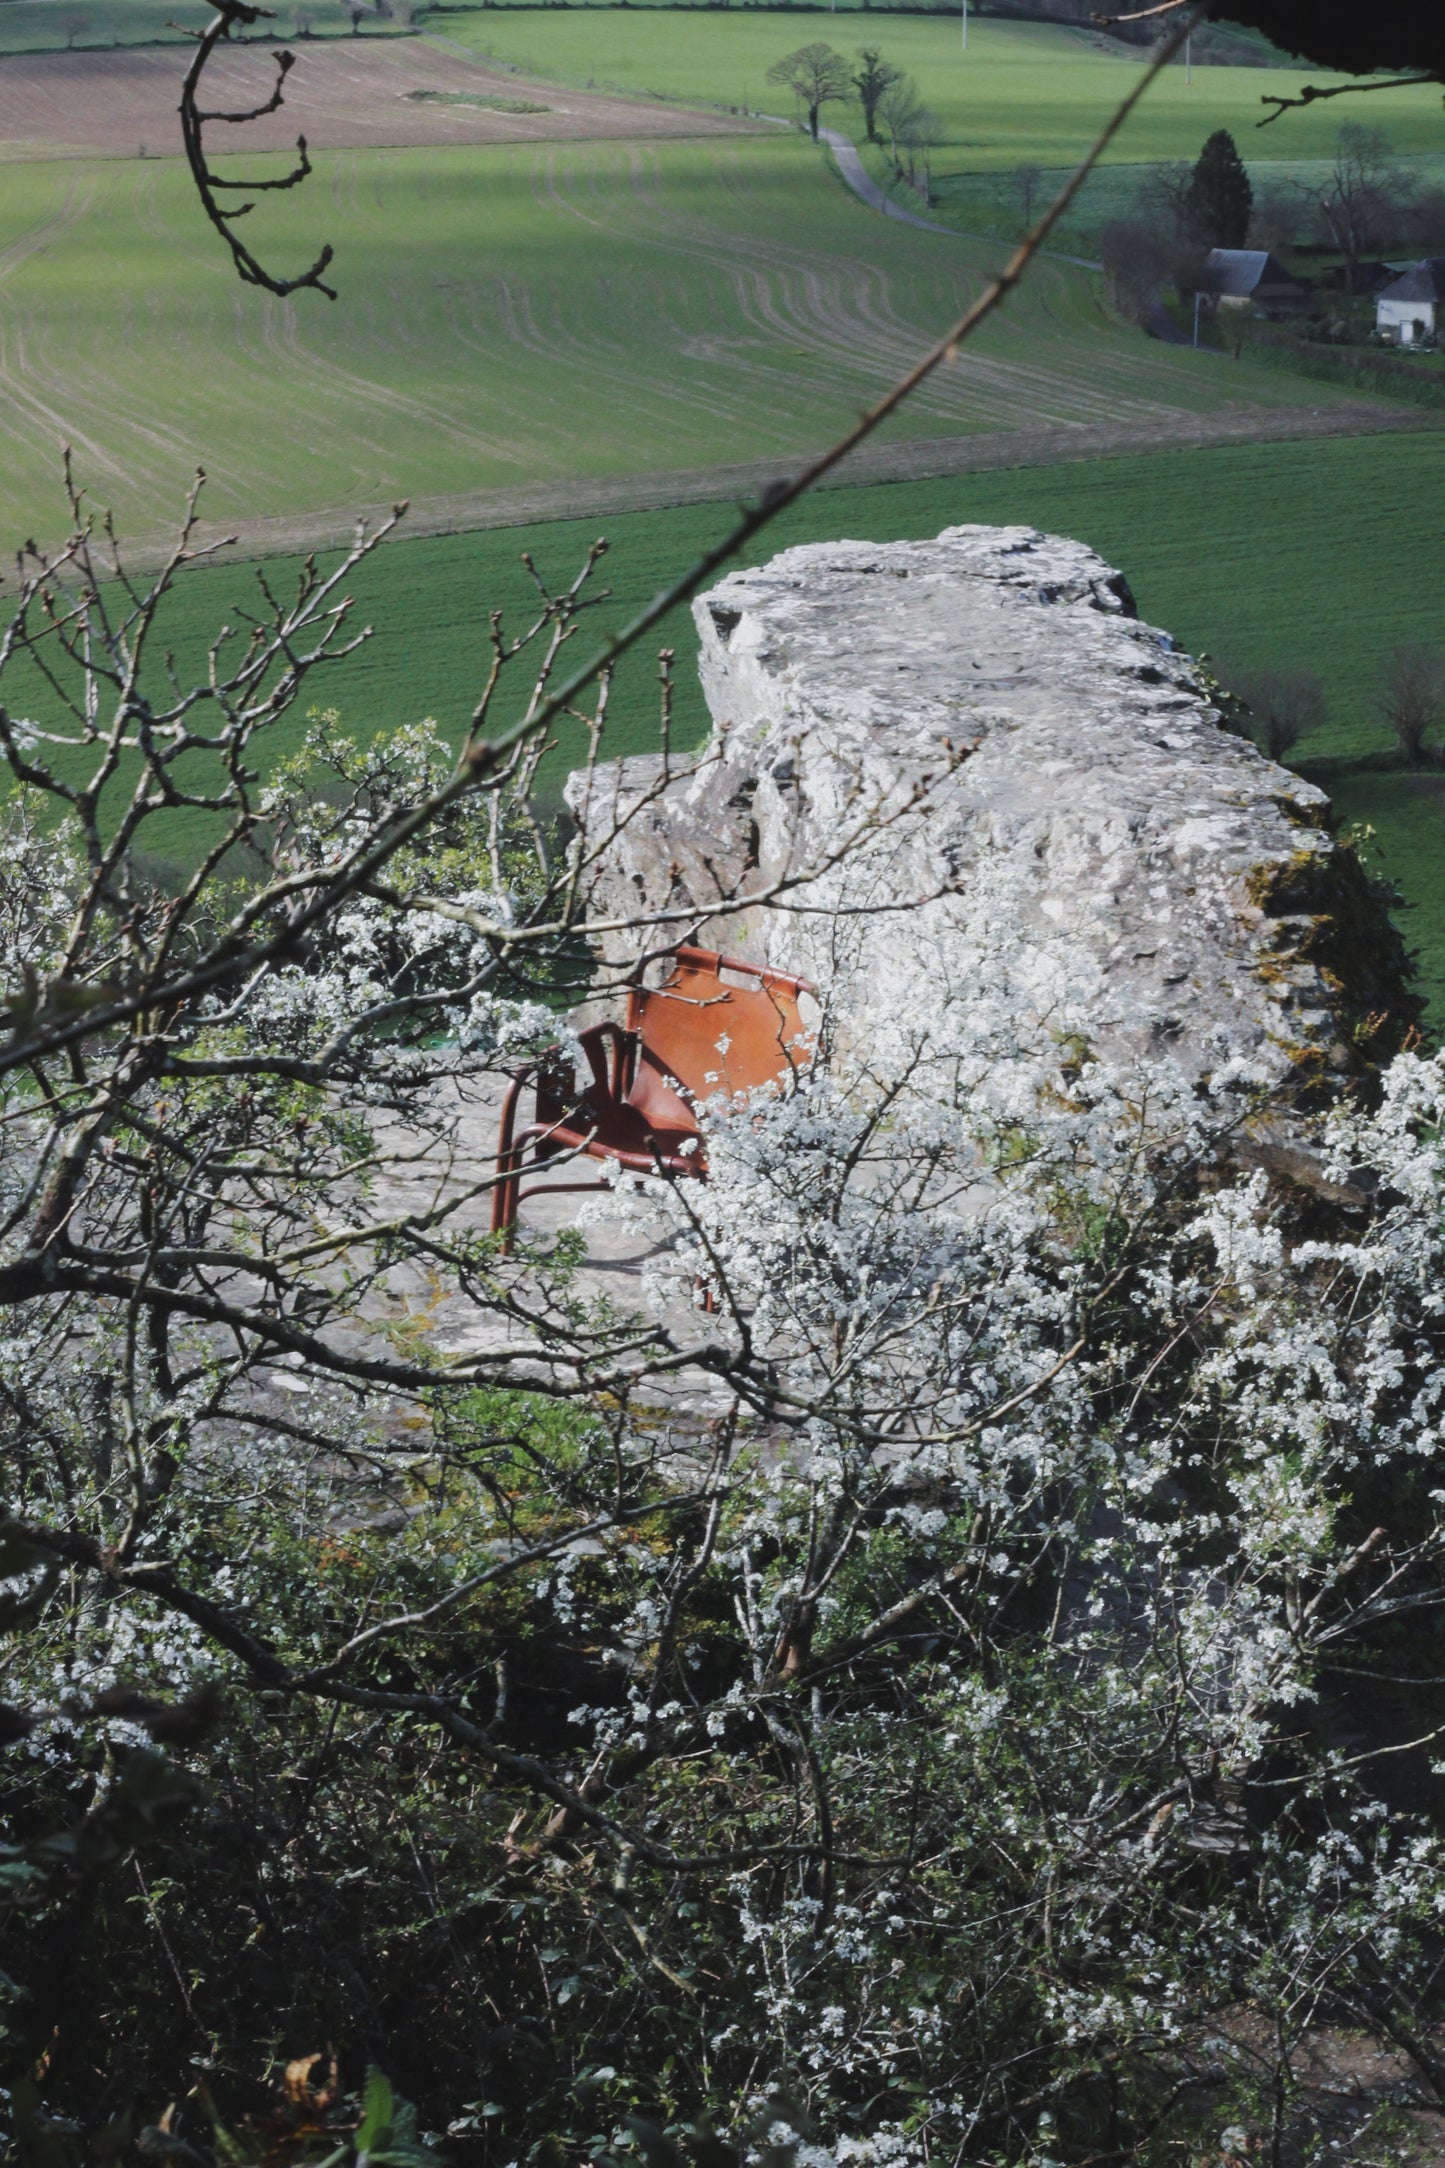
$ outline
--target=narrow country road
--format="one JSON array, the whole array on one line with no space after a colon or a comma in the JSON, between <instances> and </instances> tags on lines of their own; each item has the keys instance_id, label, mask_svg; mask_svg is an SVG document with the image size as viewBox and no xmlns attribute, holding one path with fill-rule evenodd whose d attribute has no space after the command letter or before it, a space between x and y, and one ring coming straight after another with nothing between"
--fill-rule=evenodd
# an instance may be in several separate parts
<instances>
[{"instance_id":1,"label":"narrow country road","mask_svg":"<svg viewBox=\"0 0 1445 2168\"><path fill-rule=\"evenodd\" d=\"M908 226L933 233L952 234L953 229L907 210L897 203L868 175L853 141L842 132L820 126L819 135L829 145L846 185L869 207Z\"/></svg>"},{"instance_id":2,"label":"narrow country road","mask_svg":"<svg viewBox=\"0 0 1445 2168\"><path fill-rule=\"evenodd\" d=\"M820 126L819 134L832 151L845 184L870 208L911 227L1004 249L1011 245L995 236L968 233L908 211L891 198L866 172L856 147L848 136L839 131ZM1094 272L1103 271L1101 262L1046 249L1039 252L1049 259Z\"/></svg>"}]
</instances>

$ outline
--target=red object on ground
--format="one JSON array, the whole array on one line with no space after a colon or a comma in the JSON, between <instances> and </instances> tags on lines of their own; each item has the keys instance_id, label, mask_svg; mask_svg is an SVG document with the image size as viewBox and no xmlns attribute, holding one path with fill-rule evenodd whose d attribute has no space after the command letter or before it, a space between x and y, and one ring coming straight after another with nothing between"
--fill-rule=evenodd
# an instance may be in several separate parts
<instances>
[{"instance_id":1,"label":"red object on ground","mask_svg":"<svg viewBox=\"0 0 1445 2168\"><path fill-rule=\"evenodd\" d=\"M526 1167L580 1155L612 1162L632 1171L704 1178L705 1152L696 1107L717 1094L730 1096L779 1081L811 1060L811 1048L799 1008L800 994L813 992L807 981L718 952L682 945L672 952L672 971L662 986L630 988L624 1025L607 1020L578 1034L590 1076L583 1086L557 1048L517 1072L509 1085L500 1120L491 1229L512 1240ZM596 1181L531 1183L527 1193L590 1190L604 1186ZM529 1083L536 1094L533 1120L518 1131L516 1113Z\"/></svg>"}]
</instances>

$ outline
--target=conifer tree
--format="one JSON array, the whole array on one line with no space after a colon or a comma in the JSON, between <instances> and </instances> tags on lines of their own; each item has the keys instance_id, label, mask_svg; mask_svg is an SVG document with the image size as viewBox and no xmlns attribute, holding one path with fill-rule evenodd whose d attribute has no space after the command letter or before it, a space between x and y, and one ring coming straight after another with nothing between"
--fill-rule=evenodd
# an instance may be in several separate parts
<instances>
[{"instance_id":1,"label":"conifer tree","mask_svg":"<svg viewBox=\"0 0 1445 2168\"><path fill-rule=\"evenodd\" d=\"M1192 236L1201 247L1238 249L1246 246L1253 203L1253 187L1232 135L1222 128L1209 137L1193 170L1186 205L1186 213Z\"/></svg>"}]
</instances>

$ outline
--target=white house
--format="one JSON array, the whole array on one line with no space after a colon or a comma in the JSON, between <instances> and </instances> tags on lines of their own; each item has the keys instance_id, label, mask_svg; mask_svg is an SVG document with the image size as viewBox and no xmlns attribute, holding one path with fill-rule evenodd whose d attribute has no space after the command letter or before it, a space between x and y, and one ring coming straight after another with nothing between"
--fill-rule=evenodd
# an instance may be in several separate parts
<instances>
[{"instance_id":1,"label":"white house","mask_svg":"<svg viewBox=\"0 0 1445 2168\"><path fill-rule=\"evenodd\" d=\"M1377 327L1381 334L1407 346L1436 336L1439 309L1445 302L1445 256L1422 260L1383 289L1377 297Z\"/></svg>"}]
</instances>

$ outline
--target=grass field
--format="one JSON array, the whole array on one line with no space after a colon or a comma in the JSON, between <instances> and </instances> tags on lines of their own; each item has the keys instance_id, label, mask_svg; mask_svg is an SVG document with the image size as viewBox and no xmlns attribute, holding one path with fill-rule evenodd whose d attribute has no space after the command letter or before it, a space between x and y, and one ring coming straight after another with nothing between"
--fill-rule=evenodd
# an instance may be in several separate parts
<instances>
[{"instance_id":1,"label":"grass field","mask_svg":"<svg viewBox=\"0 0 1445 2168\"><path fill-rule=\"evenodd\" d=\"M1228 447L814 493L780 519L757 549L764 556L798 541L926 535L954 522L1026 523L1079 537L1126 571L1144 617L1170 631L1187 648L1247 665L1309 666L1320 670L1331 692L1332 721L1298 749L1300 758L1359 755L1388 742L1372 710L1376 680L1389 649L1404 639L1445 638L1438 538L1445 491L1445 432L1399 439ZM357 606L379 625L378 638L332 677L330 694L356 723L387 729L425 712L456 732L470 708L490 606L520 609L531 591L519 564L525 548L554 579L568 577L597 533L611 542L604 581L615 597L595 614L599 628L621 622L687 560L714 541L730 514L725 506L704 504L657 512L391 543L361 572ZM245 596L252 576L244 565L197 571L184 582L183 642L193 641ZM614 699L614 751L637 750L648 741L654 660L644 658ZM679 650L679 728L695 739L707 723L691 666L696 644L685 612L649 643Z\"/></svg>"},{"instance_id":2,"label":"grass field","mask_svg":"<svg viewBox=\"0 0 1445 2168\"><path fill-rule=\"evenodd\" d=\"M446 35L500 61L546 76L791 115L791 95L765 80L770 64L817 36L850 53L865 38L914 75L940 130L939 169L1006 170L1023 161L1058 167L1078 158L1142 65L1133 55L1104 51L1091 35L1056 26L980 19L972 24L965 54L956 17L872 17L865 27L751 10L656 12L489 9L447 18ZM1288 115L1260 136L1261 95L1334 80L1323 71L1214 67L1166 72L1108 153L1113 164L1196 156L1206 135L1223 126L1235 131L1245 158L1312 159L1327 154L1341 125L1341 107L1328 103ZM1423 88L1391 93L1372 115L1402 153L1438 153L1443 147L1439 92ZM857 105L825 108L828 124L861 133L861 114Z\"/></svg>"},{"instance_id":3,"label":"grass field","mask_svg":"<svg viewBox=\"0 0 1445 2168\"><path fill-rule=\"evenodd\" d=\"M1330 784L1339 817L1375 832L1362 846L1367 861L1396 886L1405 904L1398 917L1406 942L1418 954L1421 990L1429 1002L1430 1019L1437 1036L1445 1036L1445 778L1438 772L1427 775L1393 774L1356 774Z\"/></svg>"},{"instance_id":4,"label":"grass field","mask_svg":"<svg viewBox=\"0 0 1445 2168\"><path fill-rule=\"evenodd\" d=\"M850 197L811 144L780 131L776 138L332 153L311 184L256 215L254 239L282 266L308 261L321 239L335 242L341 299L268 300L238 286L173 159L10 166L0 176L0 542L57 529L57 449L68 437L85 483L135 531L167 521L194 466L208 468L216 518L270 515L567 478L787 457L825 442L947 323L997 260L993 250L890 225ZM954 367L932 380L895 427L926 437L1076 423L1115 424L1147 446L1151 426L1168 413L1329 405L1335 394L1277 372L1166 348L1112 321L1087 274L1049 263Z\"/></svg>"},{"instance_id":5,"label":"grass field","mask_svg":"<svg viewBox=\"0 0 1445 2168\"><path fill-rule=\"evenodd\" d=\"M1445 492L1445 433L1397 439L1228 447L816 493L778 520L760 554L800 541L926 535L956 521L1027 523L1080 537L1128 573L1142 613L1190 649L1247 664L1309 665L1326 677L1333 708L1329 727L1299 747L1299 758L1360 755L1387 742L1372 709L1382 659L1401 640L1445 636L1437 538ZM490 606L521 610L531 593L519 557L529 548L547 577L568 578L598 532L611 541L604 582L614 595L594 616L599 629L621 621L724 527L729 508L707 503L668 511L391 543L362 570L355 585L359 611L378 625L377 638L328 679L327 695L359 729L386 728L427 713L454 734L471 708ZM707 723L692 667L696 641L683 612L627 671L613 704L613 750L637 750L650 741L655 647L672 643L679 651L679 730L695 740ZM249 601L254 574L238 565L195 571L184 580L169 632L181 653L197 652L205 635ZM270 576L285 579L286 564L272 560Z\"/></svg>"},{"instance_id":6,"label":"grass field","mask_svg":"<svg viewBox=\"0 0 1445 2168\"><path fill-rule=\"evenodd\" d=\"M180 40L187 32L202 28L214 15L205 0L0 0L0 52L42 51ZM349 34L352 22L342 0L298 0L314 36ZM275 27L279 35L292 36L297 30L296 5L278 6ZM365 36L391 33L397 25L379 18L366 24Z\"/></svg>"}]
</instances>

